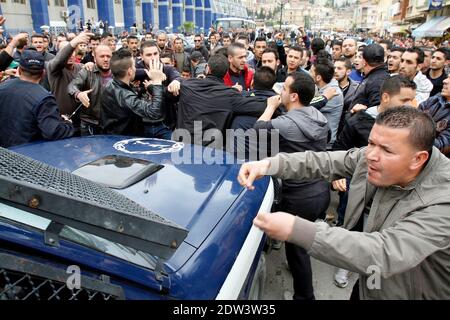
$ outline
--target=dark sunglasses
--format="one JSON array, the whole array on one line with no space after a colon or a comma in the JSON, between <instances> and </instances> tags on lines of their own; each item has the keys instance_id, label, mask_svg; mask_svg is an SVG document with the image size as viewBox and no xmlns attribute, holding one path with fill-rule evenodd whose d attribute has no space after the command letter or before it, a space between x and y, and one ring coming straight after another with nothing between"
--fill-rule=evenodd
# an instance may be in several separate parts
<instances>
[{"instance_id":1,"label":"dark sunglasses","mask_svg":"<svg viewBox=\"0 0 450 320\"><path fill-rule=\"evenodd\" d=\"M194 40L194 42L201 42L201 40Z\"/></svg>"}]
</instances>

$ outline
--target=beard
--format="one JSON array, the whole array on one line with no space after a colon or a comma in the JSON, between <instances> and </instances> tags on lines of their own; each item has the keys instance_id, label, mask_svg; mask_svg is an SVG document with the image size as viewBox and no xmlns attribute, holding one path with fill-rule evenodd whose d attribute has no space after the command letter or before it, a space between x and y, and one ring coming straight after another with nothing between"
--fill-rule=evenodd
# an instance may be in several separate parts
<instances>
[{"instance_id":1,"label":"beard","mask_svg":"<svg viewBox=\"0 0 450 320\"><path fill-rule=\"evenodd\" d=\"M110 71L110 67L106 68L108 69L101 67L103 66L97 65L97 67L100 71L105 72L106 72Z\"/></svg>"}]
</instances>

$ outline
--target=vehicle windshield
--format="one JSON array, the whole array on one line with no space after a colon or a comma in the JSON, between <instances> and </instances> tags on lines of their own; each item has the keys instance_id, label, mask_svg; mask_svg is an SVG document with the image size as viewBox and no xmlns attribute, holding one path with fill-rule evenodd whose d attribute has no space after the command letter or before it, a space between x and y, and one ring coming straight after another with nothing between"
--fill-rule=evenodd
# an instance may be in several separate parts
<instances>
[{"instance_id":1,"label":"vehicle windshield","mask_svg":"<svg viewBox=\"0 0 450 320\"><path fill-rule=\"evenodd\" d=\"M216 25L216 30L220 27L222 27L224 31L229 31L230 29L255 28L256 24L250 21L245 20L241 19L237 19L233 20L217 20Z\"/></svg>"},{"instance_id":2,"label":"vehicle windshield","mask_svg":"<svg viewBox=\"0 0 450 320\"><path fill-rule=\"evenodd\" d=\"M71 227L65 226L61 232L60 236L65 239L84 246L118 258L145 268L153 270L156 264L156 260L151 254L134 249L102 238ZM6 219L35 228L41 231L46 230L51 221L28 212L0 203L0 218Z\"/></svg>"}]
</instances>

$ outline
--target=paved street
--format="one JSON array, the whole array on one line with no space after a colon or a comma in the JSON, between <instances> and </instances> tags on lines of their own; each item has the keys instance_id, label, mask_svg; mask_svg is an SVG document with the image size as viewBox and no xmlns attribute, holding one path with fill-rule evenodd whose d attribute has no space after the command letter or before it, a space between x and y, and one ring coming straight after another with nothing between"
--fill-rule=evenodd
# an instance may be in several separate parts
<instances>
[{"instance_id":1,"label":"paved street","mask_svg":"<svg viewBox=\"0 0 450 320\"><path fill-rule=\"evenodd\" d=\"M280 250L273 250L266 256L267 274L265 289L264 299L273 300L282 300L292 296L293 290L291 273L288 269L283 246ZM351 274L349 284L346 288L339 288L333 284L333 278L336 268L332 266L312 258L313 282L316 300L349 300L353 286L357 279L357 274ZM334 210L337 204L337 198L335 193L332 193L332 197L329 211ZM286 290L291 293L285 294Z\"/></svg>"}]
</instances>

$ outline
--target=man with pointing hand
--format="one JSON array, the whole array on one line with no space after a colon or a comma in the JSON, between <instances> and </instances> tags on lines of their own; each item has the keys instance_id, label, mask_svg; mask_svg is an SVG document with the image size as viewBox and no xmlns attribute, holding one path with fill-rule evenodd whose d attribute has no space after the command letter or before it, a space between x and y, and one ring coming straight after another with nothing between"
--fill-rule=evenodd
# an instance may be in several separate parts
<instances>
[{"instance_id":1,"label":"man with pointing hand","mask_svg":"<svg viewBox=\"0 0 450 320\"><path fill-rule=\"evenodd\" d=\"M90 70L83 68L68 86L68 92L78 103L82 103L84 107L81 109L80 116L81 121L80 128L81 135L92 135L101 133L101 129L99 125L100 121L101 100L101 96L106 85L112 78L110 67L110 62L112 54L111 49L105 45L98 45L94 53L95 65L92 70Z\"/></svg>"},{"instance_id":2,"label":"man with pointing hand","mask_svg":"<svg viewBox=\"0 0 450 320\"><path fill-rule=\"evenodd\" d=\"M450 299L450 278L447 271L450 266L450 166L450 161L433 146L436 129L431 117L411 107L396 107L387 110L378 116L369 138L369 143L366 148L332 152L304 152L289 154L279 154L275 157L244 164L239 173L238 182L252 191L254 180L265 175L271 175L284 179L324 179L330 181L342 178L352 178L347 209L343 228L330 226L324 222L315 223L283 212L271 214L260 212L253 223L273 238L290 242L302 247L314 258L359 274L359 280L352 292L352 299ZM359 222L364 225L363 232L348 231Z\"/></svg>"}]
</instances>

